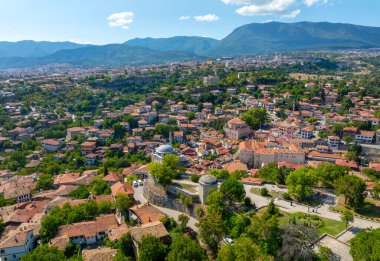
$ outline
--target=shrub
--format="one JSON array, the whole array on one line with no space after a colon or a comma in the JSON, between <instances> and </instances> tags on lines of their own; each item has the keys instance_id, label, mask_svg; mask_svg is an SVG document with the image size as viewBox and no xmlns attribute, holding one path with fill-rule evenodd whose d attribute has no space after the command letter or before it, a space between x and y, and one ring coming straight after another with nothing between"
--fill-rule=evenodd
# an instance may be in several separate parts
<instances>
[{"instance_id":1,"label":"shrub","mask_svg":"<svg viewBox=\"0 0 380 261\"><path fill-rule=\"evenodd\" d=\"M261 189L260 190L261 197L262 196L266 197L269 196L269 192L267 188L265 187Z\"/></svg>"},{"instance_id":2,"label":"shrub","mask_svg":"<svg viewBox=\"0 0 380 261\"><path fill-rule=\"evenodd\" d=\"M289 193L284 193L282 196L284 200L291 200L292 199Z\"/></svg>"},{"instance_id":3,"label":"shrub","mask_svg":"<svg viewBox=\"0 0 380 261\"><path fill-rule=\"evenodd\" d=\"M250 197L245 197L244 200L244 205L247 207L251 207L252 206L252 202Z\"/></svg>"},{"instance_id":4,"label":"shrub","mask_svg":"<svg viewBox=\"0 0 380 261\"><path fill-rule=\"evenodd\" d=\"M199 183L198 182L200 178L200 176L196 174L192 174L194 175L191 175L191 181L195 183Z\"/></svg>"}]
</instances>

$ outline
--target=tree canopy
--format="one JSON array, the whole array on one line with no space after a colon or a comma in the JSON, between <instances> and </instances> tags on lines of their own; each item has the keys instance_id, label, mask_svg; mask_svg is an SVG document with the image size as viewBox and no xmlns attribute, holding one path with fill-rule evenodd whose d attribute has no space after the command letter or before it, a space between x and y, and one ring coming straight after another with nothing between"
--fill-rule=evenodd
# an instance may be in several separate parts
<instances>
[{"instance_id":1,"label":"tree canopy","mask_svg":"<svg viewBox=\"0 0 380 261\"><path fill-rule=\"evenodd\" d=\"M254 108L250 110L243 114L241 118L254 130L257 130L261 128L265 122L267 117L267 113L265 108Z\"/></svg>"},{"instance_id":2,"label":"tree canopy","mask_svg":"<svg viewBox=\"0 0 380 261\"><path fill-rule=\"evenodd\" d=\"M148 169L150 173L161 185L166 186L171 184L172 180L176 178L182 173L183 169L179 164L179 159L176 155L170 154L164 156L163 161L162 163L157 162L153 162L148 165Z\"/></svg>"},{"instance_id":3,"label":"tree canopy","mask_svg":"<svg viewBox=\"0 0 380 261\"><path fill-rule=\"evenodd\" d=\"M168 254L167 259L169 261L180 261L184 260L191 261L198 261L207 260L206 256L204 251L197 242L188 237L181 234L177 234L173 237L173 241L170 247L170 250Z\"/></svg>"},{"instance_id":4,"label":"tree canopy","mask_svg":"<svg viewBox=\"0 0 380 261\"><path fill-rule=\"evenodd\" d=\"M361 232L356 235L350 242L351 248L350 253L354 260L380 260L380 229L376 229L368 232Z\"/></svg>"},{"instance_id":5,"label":"tree canopy","mask_svg":"<svg viewBox=\"0 0 380 261\"><path fill-rule=\"evenodd\" d=\"M290 173L286 180L286 184L288 185L288 190L290 195L294 196L297 199L301 201L309 199L313 194L313 185L314 187L316 181L316 177L314 172L312 168L303 167Z\"/></svg>"},{"instance_id":6,"label":"tree canopy","mask_svg":"<svg viewBox=\"0 0 380 261\"><path fill-rule=\"evenodd\" d=\"M235 178L236 177L231 176L221 184L220 191L223 195L226 200L231 203L237 202L241 202L244 198L246 194L244 188L243 184Z\"/></svg>"},{"instance_id":7,"label":"tree canopy","mask_svg":"<svg viewBox=\"0 0 380 261\"><path fill-rule=\"evenodd\" d=\"M161 261L165 259L167 251L167 249L166 245L161 242L160 239L150 235L145 235L147 236L144 236L139 244L139 248L138 251L140 260L145 261Z\"/></svg>"},{"instance_id":8,"label":"tree canopy","mask_svg":"<svg viewBox=\"0 0 380 261\"><path fill-rule=\"evenodd\" d=\"M365 197L364 193L366 188L365 182L361 179L360 178L353 175L346 175L336 180L335 185L336 193L345 195L345 203L355 208L360 209L363 205Z\"/></svg>"}]
</instances>

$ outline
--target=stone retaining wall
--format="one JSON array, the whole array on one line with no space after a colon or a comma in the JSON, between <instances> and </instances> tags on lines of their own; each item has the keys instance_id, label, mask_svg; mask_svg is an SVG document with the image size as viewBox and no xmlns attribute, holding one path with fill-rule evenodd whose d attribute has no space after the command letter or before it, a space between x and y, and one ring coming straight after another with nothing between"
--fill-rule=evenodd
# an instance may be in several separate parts
<instances>
[{"instance_id":1,"label":"stone retaining wall","mask_svg":"<svg viewBox=\"0 0 380 261\"><path fill-rule=\"evenodd\" d=\"M166 190L160 185L151 178L149 178L144 186L143 191L143 195L146 200L154 205L182 212L193 217L196 217L194 210L195 208L193 203L191 207L187 207L178 199L177 199L175 195L168 194Z\"/></svg>"}]
</instances>

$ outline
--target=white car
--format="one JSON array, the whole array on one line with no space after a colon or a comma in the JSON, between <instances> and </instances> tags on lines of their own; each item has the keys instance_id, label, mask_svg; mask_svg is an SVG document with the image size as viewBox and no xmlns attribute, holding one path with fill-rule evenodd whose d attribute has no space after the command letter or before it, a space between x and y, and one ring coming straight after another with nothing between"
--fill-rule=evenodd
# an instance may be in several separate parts
<instances>
[{"instance_id":1,"label":"white car","mask_svg":"<svg viewBox=\"0 0 380 261\"><path fill-rule=\"evenodd\" d=\"M137 181L133 181L132 185L134 186L132 187L138 187L138 182Z\"/></svg>"},{"instance_id":2,"label":"white car","mask_svg":"<svg viewBox=\"0 0 380 261\"><path fill-rule=\"evenodd\" d=\"M142 180L138 180L138 182L139 186L143 186L143 181Z\"/></svg>"}]
</instances>

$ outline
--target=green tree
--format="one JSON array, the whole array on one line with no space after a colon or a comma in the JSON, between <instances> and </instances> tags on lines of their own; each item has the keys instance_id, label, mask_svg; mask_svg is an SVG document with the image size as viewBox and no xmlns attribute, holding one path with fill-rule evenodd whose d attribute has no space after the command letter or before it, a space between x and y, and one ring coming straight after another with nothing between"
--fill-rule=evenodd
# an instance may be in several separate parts
<instances>
[{"instance_id":1,"label":"green tree","mask_svg":"<svg viewBox=\"0 0 380 261\"><path fill-rule=\"evenodd\" d=\"M207 211L209 212L222 214L223 216L226 214L227 206L226 208L225 198L221 191L214 191L208 195L206 200L207 202Z\"/></svg>"},{"instance_id":2,"label":"green tree","mask_svg":"<svg viewBox=\"0 0 380 261\"><path fill-rule=\"evenodd\" d=\"M139 244L139 249L138 251L139 255L139 259L142 261L161 261L165 259L167 251L167 247L157 238L153 236L149 235L144 235L146 236L143 236L141 241Z\"/></svg>"},{"instance_id":3,"label":"green tree","mask_svg":"<svg viewBox=\"0 0 380 261\"><path fill-rule=\"evenodd\" d=\"M228 178L230 175L228 171L224 169L219 170L215 169L214 169L209 173L214 176L218 179L228 179Z\"/></svg>"},{"instance_id":4,"label":"green tree","mask_svg":"<svg viewBox=\"0 0 380 261\"><path fill-rule=\"evenodd\" d=\"M348 151L344 156L345 159L349 161L353 161L358 162L360 161L360 158L358 153L354 151Z\"/></svg>"},{"instance_id":5,"label":"green tree","mask_svg":"<svg viewBox=\"0 0 380 261\"><path fill-rule=\"evenodd\" d=\"M183 169L184 168L179 165L179 158L173 154L169 154L164 156L163 161L162 163L157 162L153 162L148 165L148 169L151 175L155 178L156 178L159 183L164 186L170 185L172 181L172 179L178 178L181 173L182 173Z\"/></svg>"},{"instance_id":6,"label":"green tree","mask_svg":"<svg viewBox=\"0 0 380 261\"><path fill-rule=\"evenodd\" d=\"M261 128L266 120L267 118L267 114L266 109L262 108L253 108L242 115L242 120L244 120L253 130L257 130Z\"/></svg>"},{"instance_id":7,"label":"green tree","mask_svg":"<svg viewBox=\"0 0 380 261\"><path fill-rule=\"evenodd\" d=\"M252 239L248 237L242 236L236 240L233 244L227 244L222 246L218 253L216 261L229 261L233 260L242 261L269 260L271 260L263 254L260 248Z\"/></svg>"},{"instance_id":8,"label":"green tree","mask_svg":"<svg viewBox=\"0 0 380 261\"><path fill-rule=\"evenodd\" d=\"M170 247L171 250L169 252L167 258L168 261L184 261L182 260L191 261L196 261L207 260L207 258L203 250L197 242L193 240L188 237L181 234L176 234L173 238L173 242Z\"/></svg>"},{"instance_id":9,"label":"green tree","mask_svg":"<svg viewBox=\"0 0 380 261\"><path fill-rule=\"evenodd\" d=\"M36 188L38 190L48 190L53 188L54 187L53 176L49 174L44 174L40 176L37 181Z\"/></svg>"},{"instance_id":10,"label":"green tree","mask_svg":"<svg viewBox=\"0 0 380 261\"><path fill-rule=\"evenodd\" d=\"M325 163L315 168L315 172L317 175L318 179L322 184L323 185L327 187L332 188L334 187L334 183L337 179L346 175L347 175L349 169L345 167L342 167L332 163Z\"/></svg>"},{"instance_id":11,"label":"green tree","mask_svg":"<svg viewBox=\"0 0 380 261\"><path fill-rule=\"evenodd\" d=\"M345 97L344 99L343 97L342 103L341 101L342 106L345 110L349 110L350 108L355 106L351 99L349 97Z\"/></svg>"},{"instance_id":12,"label":"green tree","mask_svg":"<svg viewBox=\"0 0 380 261\"><path fill-rule=\"evenodd\" d=\"M191 181L195 183L199 183L198 182L200 178L200 175L194 174L192 174L191 177Z\"/></svg>"},{"instance_id":13,"label":"green tree","mask_svg":"<svg viewBox=\"0 0 380 261\"><path fill-rule=\"evenodd\" d=\"M380 196L380 184L376 184L373 188L372 191L373 195L377 198L379 198Z\"/></svg>"},{"instance_id":14,"label":"green tree","mask_svg":"<svg viewBox=\"0 0 380 261\"><path fill-rule=\"evenodd\" d=\"M188 216L184 214L180 214L178 217L178 222L179 222L181 227L184 229L186 228L188 223L190 219L189 216Z\"/></svg>"},{"instance_id":15,"label":"green tree","mask_svg":"<svg viewBox=\"0 0 380 261\"><path fill-rule=\"evenodd\" d=\"M166 124L160 123L161 124L157 124L155 128L156 133L157 133L165 137L166 138L170 137L169 136L169 134L171 130L171 126Z\"/></svg>"},{"instance_id":16,"label":"green tree","mask_svg":"<svg viewBox=\"0 0 380 261\"><path fill-rule=\"evenodd\" d=\"M257 174L257 177L265 179L267 181L272 182L279 183L280 170L279 169L276 163L270 163L259 170Z\"/></svg>"},{"instance_id":17,"label":"green tree","mask_svg":"<svg viewBox=\"0 0 380 261\"><path fill-rule=\"evenodd\" d=\"M345 203L357 209L360 209L363 205L365 197L364 193L366 188L365 182L361 179L360 178L353 175L346 175L346 176L339 178L335 183L335 187L336 193L345 195Z\"/></svg>"},{"instance_id":18,"label":"green tree","mask_svg":"<svg viewBox=\"0 0 380 261\"><path fill-rule=\"evenodd\" d=\"M332 126L332 130L335 135L340 136L343 130L344 126L344 125L337 123Z\"/></svg>"},{"instance_id":19,"label":"green tree","mask_svg":"<svg viewBox=\"0 0 380 261\"><path fill-rule=\"evenodd\" d=\"M191 121L195 119L195 113L193 112L189 112L187 115L189 121Z\"/></svg>"},{"instance_id":20,"label":"green tree","mask_svg":"<svg viewBox=\"0 0 380 261\"><path fill-rule=\"evenodd\" d=\"M246 194L245 191L243 184L240 182L235 178L231 176L221 184L220 191L228 202L231 204L237 202L241 202L244 198Z\"/></svg>"},{"instance_id":21,"label":"green tree","mask_svg":"<svg viewBox=\"0 0 380 261\"><path fill-rule=\"evenodd\" d=\"M380 172L377 172L375 169L371 168L366 168L362 170L363 174L364 174L371 179L376 179L380 178Z\"/></svg>"},{"instance_id":22,"label":"green tree","mask_svg":"<svg viewBox=\"0 0 380 261\"><path fill-rule=\"evenodd\" d=\"M302 201L310 198L313 194L313 187L316 181L316 178L314 173L312 169L310 168L303 167L290 173L286 180L286 184L288 185L288 190L289 194L293 196L300 201Z\"/></svg>"},{"instance_id":23,"label":"green tree","mask_svg":"<svg viewBox=\"0 0 380 261\"><path fill-rule=\"evenodd\" d=\"M115 204L118 210L125 215L128 213L128 209L133 205L133 203L129 196L121 194L116 197L116 201Z\"/></svg>"},{"instance_id":24,"label":"green tree","mask_svg":"<svg viewBox=\"0 0 380 261\"><path fill-rule=\"evenodd\" d=\"M199 231L199 236L202 240L209 248L216 255L220 241L224 238L225 234L226 236L227 229L221 214L217 213L211 212L206 214L206 216L202 217L197 224Z\"/></svg>"},{"instance_id":25,"label":"green tree","mask_svg":"<svg viewBox=\"0 0 380 261\"><path fill-rule=\"evenodd\" d=\"M354 217L351 211L347 210L346 210L341 214L341 218L342 222L346 223L346 228L347 228L349 223L354 221Z\"/></svg>"},{"instance_id":26,"label":"green tree","mask_svg":"<svg viewBox=\"0 0 380 261\"><path fill-rule=\"evenodd\" d=\"M279 213L279 209L274 204L272 199L267 209L261 217L255 216L252 219L252 223L250 229L250 233L256 238L258 243L262 246L263 251L268 254L275 255L279 249L281 245L281 235L279 227L279 219L278 217Z\"/></svg>"},{"instance_id":27,"label":"green tree","mask_svg":"<svg viewBox=\"0 0 380 261\"><path fill-rule=\"evenodd\" d=\"M50 247L45 244L41 244L43 245L40 245L35 249L31 252L21 258L20 261L33 261L37 260L42 261L53 261L51 260L58 261L62 261L66 260L66 258L63 251L59 251L57 247Z\"/></svg>"},{"instance_id":28,"label":"green tree","mask_svg":"<svg viewBox=\"0 0 380 261\"><path fill-rule=\"evenodd\" d=\"M370 231L358 233L350 242L351 247L350 252L354 260L380 260L380 229Z\"/></svg>"},{"instance_id":29,"label":"green tree","mask_svg":"<svg viewBox=\"0 0 380 261\"><path fill-rule=\"evenodd\" d=\"M95 177L92 182L91 189L92 194L97 195L107 195L111 193L110 185L107 182L103 181L101 177Z\"/></svg>"},{"instance_id":30,"label":"green tree","mask_svg":"<svg viewBox=\"0 0 380 261\"><path fill-rule=\"evenodd\" d=\"M69 196L77 199L85 199L89 197L90 195L89 189L88 187L84 185L80 185L78 188L73 191L69 193Z\"/></svg>"}]
</instances>

